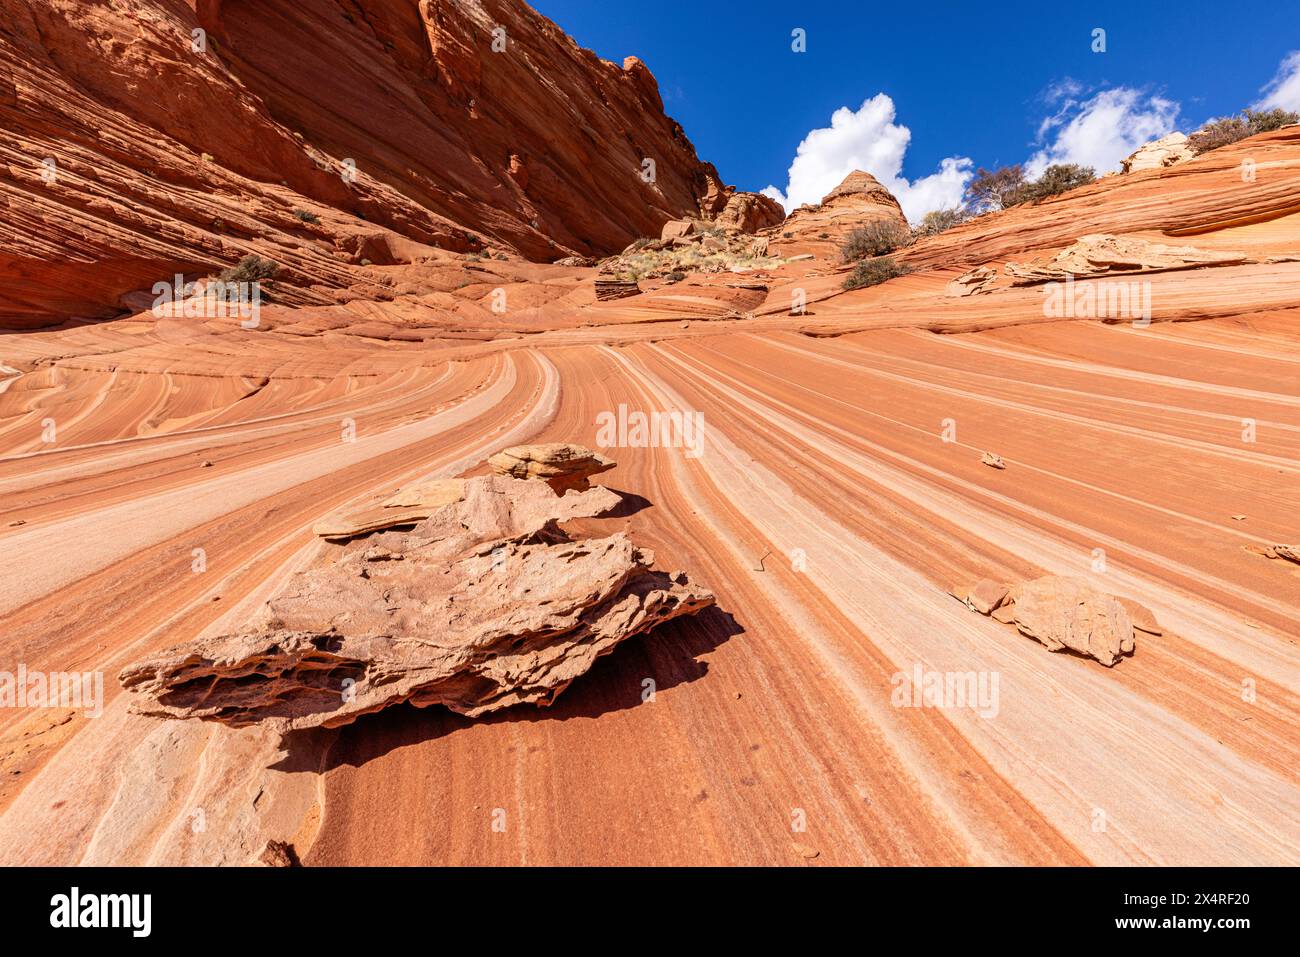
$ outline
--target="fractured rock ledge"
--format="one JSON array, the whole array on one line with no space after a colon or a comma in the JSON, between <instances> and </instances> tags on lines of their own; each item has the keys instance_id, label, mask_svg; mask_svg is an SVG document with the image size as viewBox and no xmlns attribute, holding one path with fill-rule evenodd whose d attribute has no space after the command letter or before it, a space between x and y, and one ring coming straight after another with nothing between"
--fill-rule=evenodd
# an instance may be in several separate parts
<instances>
[{"instance_id":1,"label":"fractured rock ledge","mask_svg":"<svg viewBox=\"0 0 1300 957\"><path fill-rule=\"evenodd\" d=\"M1127 174L1146 170L1167 168L1194 159L1197 154L1188 146L1188 136L1180 132L1174 132L1146 143L1124 160L1121 165L1122 171Z\"/></svg>"},{"instance_id":2,"label":"fractured rock ledge","mask_svg":"<svg viewBox=\"0 0 1300 957\"><path fill-rule=\"evenodd\" d=\"M390 528L413 525L429 518L444 505L463 500L465 480L453 478L436 480L404 489L378 507L329 517L317 523L313 528L314 533L328 540L342 540Z\"/></svg>"},{"instance_id":3,"label":"fractured rock ledge","mask_svg":"<svg viewBox=\"0 0 1300 957\"><path fill-rule=\"evenodd\" d=\"M571 488L582 492L590 487L589 478L614 468L616 463L605 456L579 445L564 443L545 443L515 446L493 455L487 462L497 473L521 479L539 478L547 482L556 493L562 495Z\"/></svg>"},{"instance_id":4,"label":"fractured rock ledge","mask_svg":"<svg viewBox=\"0 0 1300 957\"><path fill-rule=\"evenodd\" d=\"M183 645L126 668L119 677L125 689L142 695L134 710L157 716L211 720L237 727L265 721L282 731L346 725L360 716L398 704L441 705L471 718L517 704L546 705L620 642L681 616L694 614L714 604L714 595L677 574L653 570L653 553L635 546L625 535L572 541L557 523L569 518L599 515L616 505L620 496L603 487L557 497L544 483L492 475L466 480L462 501L449 503L409 532L390 531L347 545L337 563L299 572L244 630Z\"/></svg>"},{"instance_id":5,"label":"fractured rock ledge","mask_svg":"<svg viewBox=\"0 0 1300 957\"><path fill-rule=\"evenodd\" d=\"M1110 275L1171 271L1213 266L1239 265L1250 261L1246 253L1230 251L1211 251L1189 246L1173 246L1142 239L1104 234L1095 234L1081 237L1050 260L1034 260L1028 263L1006 262L1005 272L1016 286Z\"/></svg>"}]
</instances>

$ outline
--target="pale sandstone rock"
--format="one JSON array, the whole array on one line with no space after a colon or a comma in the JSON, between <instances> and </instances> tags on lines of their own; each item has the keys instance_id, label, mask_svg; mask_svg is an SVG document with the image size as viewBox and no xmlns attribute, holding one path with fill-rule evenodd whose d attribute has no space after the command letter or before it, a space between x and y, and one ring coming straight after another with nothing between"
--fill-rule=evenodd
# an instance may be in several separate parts
<instances>
[{"instance_id":1,"label":"pale sandstone rock","mask_svg":"<svg viewBox=\"0 0 1300 957\"><path fill-rule=\"evenodd\" d=\"M1150 169L1166 168L1194 158L1195 154L1188 145L1188 136L1178 131L1149 142L1140 147L1121 163L1124 174Z\"/></svg>"},{"instance_id":2,"label":"pale sandstone rock","mask_svg":"<svg viewBox=\"0 0 1300 957\"><path fill-rule=\"evenodd\" d=\"M696 223L691 220L671 220L663 225L660 239L666 241L676 239L684 239L696 234Z\"/></svg>"},{"instance_id":3,"label":"pale sandstone rock","mask_svg":"<svg viewBox=\"0 0 1300 957\"><path fill-rule=\"evenodd\" d=\"M1028 263L1006 262L1005 272L1017 286L1114 274L1130 275L1136 273L1182 270L1207 266L1237 265L1247 262L1249 258L1245 253L1232 251L1208 251L1189 246L1172 246L1147 240L1104 234L1085 235L1050 260L1034 260Z\"/></svg>"},{"instance_id":4,"label":"pale sandstone rock","mask_svg":"<svg viewBox=\"0 0 1300 957\"><path fill-rule=\"evenodd\" d=\"M493 475L467 480L465 500L450 504L409 533L386 532L368 547L348 546L338 563L299 572L241 632L194 641L127 668L119 675L124 688L141 695L136 711L157 716L211 720L235 726L264 722L281 731L348 724L359 716L405 702L421 707L438 704L472 717L524 702L544 706L620 642L679 616L693 614L715 603L711 593L690 583L684 574L653 571L653 553L636 547L625 534L573 542L558 528L558 520L607 511L620 497L604 487L558 497L541 483Z\"/></svg>"},{"instance_id":5,"label":"pale sandstone rock","mask_svg":"<svg viewBox=\"0 0 1300 957\"><path fill-rule=\"evenodd\" d=\"M996 281L998 273L996 266L989 266L985 265L973 268L949 283L946 289L946 295L952 297L962 297L987 293Z\"/></svg>"},{"instance_id":6,"label":"pale sandstone rock","mask_svg":"<svg viewBox=\"0 0 1300 957\"><path fill-rule=\"evenodd\" d=\"M490 457L488 463L497 473L518 478L538 478L547 482L560 495L570 489L585 490L590 487L589 478L614 468L616 463L604 456L582 446L565 443L546 443L542 444L514 446Z\"/></svg>"},{"instance_id":7,"label":"pale sandstone rock","mask_svg":"<svg viewBox=\"0 0 1300 957\"><path fill-rule=\"evenodd\" d=\"M436 480L406 488L376 508L368 508L323 519L313 527L314 534L329 539L343 539L367 534L384 529L410 525L428 518L444 505L460 501L464 498L465 480L454 478Z\"/></svg>"},{"instance_id":8,"label":"pale sandstone rock","mask_svg":"<svg viewBox=\"0 0 1300 957\"><path fill-rule=\"evenodd\" d=\"M405 508L425 506L434 508L464 500L466 480L461 478L438 479L413 485L402 490L382 504L387 508Z\"/></svg>"},{"instance_id":9,"label":"pale sandstone rock","mask_svg":"<svg viewBox=\"0 0 1300 957\"><path fill-rule=\"evenodd\" d=\"M430 517L437 508L433 506L419 506L407 508L393 508L382 506L331 516L318 522L313 526L313 534L331 541L344 540L387 529L413 525Z\"/></svg>"},{"instance_id":10,"label":"pale sandstone rock","mask_svg":"<svg viewBox=\"0 0 1300 957\"><path fill-rule=\"evenodd\" d=\"M1006 468L1006 463L999 455L989 452L984 452L981 457L981 463L995 469L1002 470Z\"/></svg>"},{"instance_id":11,"label":"pale sandstone rock","mask_svg":"<svg viewBox=\"0 0 1300 957\"><path fill-rule=\"evenodd\" d=\"M1038 641L1054 652L1066 649L1094 659L1110 668L1124 655L1132 654L1135 646L1133 621L1123 604L1117 599L1100 591L1085 581L1066 577L1048 576L1016 585L1011 590L1015 612L1015 625L1021 633Z\"/></svg>"}]
</instances>

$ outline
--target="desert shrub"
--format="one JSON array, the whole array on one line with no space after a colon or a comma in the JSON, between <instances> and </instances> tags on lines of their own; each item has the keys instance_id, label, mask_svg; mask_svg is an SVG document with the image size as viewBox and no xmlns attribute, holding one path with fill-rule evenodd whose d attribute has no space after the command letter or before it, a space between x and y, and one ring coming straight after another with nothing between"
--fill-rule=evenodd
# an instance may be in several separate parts
<instances>
[{"instance_id":1,"label":"desert shrub","mask_svg":"<svg viewBox=\"0 0 1300 957\"><path fill-rule=\"evenodd\" d=\"M313 224L320 224L320 218L315 214L309 211L302 209L294 209L293 212L294 217L303 222Z\"/></svg>"},{"instance_id":2,"label":"desert shrub","mask_svg":"<svg viewBox=\"0 0 1300 957\"><path fill-rule=\"evenodd\" d=\"M964 208L955 207L946 209L936 210L926 213L921 222L913 231L914 237L935 236L967 220L971 214Z\"/></svg>"},{"instance_id":3,"label":"desert shrub","mask_svg":"<svg viewBox=\"0 0 1300 957\"><path fill-rule=\"evenodd\" d=\"M1270 132L1288 126L1300 123L1300 113L1277 108L1265 111L1245 110L1245 117L1252 130L1252 134L1257 133Z\"/></svg>"},{"instance_id":4,"label":"desert shrub","mask_svg":"<svg viewBox=\"0 0 1300 957\"><path fill-rule=\"evenodd\" d=\"M967 191L971 208L980 211L998 210L1008 208L1022 201L1021 195L1026 185L1023 168L1019 164L1000 168L992 171L980 167L968 186Z\"/></svg>"},{"instance_id":5,"label":"desert shrub","mask_svg":"<svg viewBox=\"0 0 1300 957\"><path fill-rule=\"evenodd\" d=\"M666 275L665 279L671 283L677 283L686 279L686 274L680 271L672 271Z\"/></svg>"},{"instance_id":6,"label":"desert shrub","mask_svg":"<svg viewBox=\"0 0 1300 957\"><path fill-rule=\"evenodd\" d=\"M1236 142L1251 135L1249 124L1243 116L1221 118L1206 124L1204 128L1192 134L1188 140L1189 148L1199 155Z\"/></svg>"},{"instance_id":7,"label":"desert shrub","mask_svg":"<svg viewBox=\"0 0 1300 957\"><path fill-rule=\"evenodd\" d=\"M265 259L256 255L247 255L236 266L226 269L219 274L218 279L225 283L252 282L274 279L280 270L278 264L269 259Z\"/></svg>"},{"instance_id":8,"label":"desert shrub","mask_svg":"<svg viewBox=\"0 0 1300 957\"><path fill-rule=\"evenodd\" d=\"M1257 134L1271 131L1300 122L1300 114L1279 109L1263 111L1246 110L1240 115L1213 120L1201 130L1194 133L1188 139L1189 148L1199 155Z\"/></svg>"},{"instance_id":9,"label":"desert shrub","mask_svg":"<svg viewBox=\"0 0 1300 957\"><path fill-rule=\"evenodd\" d=\"M1019 165L1003 167L993 172L980 168L967 188L970 209L979 212L1005 209L1028 202L1039 201L1071 190L1095 181L1095 169L1075 164L1056 164L1048 166L1040 178L1032 182L1026 179L1023 168Z\"/></svg>"},{"instance_id":10,"label":"desert shrub","mask_svg":"<svg viewBox=\"0 0 1300 957\"><path fill-rule=\"evenodd\" d=\"M1094 182L1096 178L1094 169L1076 164L1055 164L1046 168L1042 176L1037 180L1024 186L1020 192L1019 202L1038 201L1067 192L1084 185Z\"/></svg>"},{"instance_id":11,"label":"desert shrub","mask_svg":"<svg viewBox=\"0 0 1300 957\"><path fill-rule=\"evenodd\" d=\"M841 248L841 254L844 262L853 262L871 257L882 256L909 244L911 240L910 231L899 223L889 220L878 220L853 230L848 236Z\"/></svg>"},{"instance_id":12,"label":"desert shrub","mask_svg":"<svg viewBox=\"0 0 1300 957\"><path fill-rule=\"evenodd\" d=\"M852 290L876 285L905 274L911 271L910 267L898 263L888 256L874 259L859 261L842 285L845 290Z\"/></svg>"},{"instance_id":13,"label":"desert shrub","mask_svg":"<svg viewBox=\"0 0 1300 957\"><path fill-rule=\"evenodd\" d=\"M633 241L630 247L633 251L639 251L655 240L650 239L652 238L642 236Z\"/></svg>"}]
</instances>

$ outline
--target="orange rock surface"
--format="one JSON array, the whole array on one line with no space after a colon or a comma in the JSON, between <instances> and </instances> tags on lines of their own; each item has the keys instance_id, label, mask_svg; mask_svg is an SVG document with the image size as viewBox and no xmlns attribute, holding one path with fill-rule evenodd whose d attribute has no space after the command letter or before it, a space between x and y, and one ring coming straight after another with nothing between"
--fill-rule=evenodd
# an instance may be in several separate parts
<instances>
[{"instance_id":1,"label":"orange rock surface","mask_svg":"<svg viewBox=\"0 0 1300 957\"><path fill-rule=\"evenodd\" d=\"M1109 177L1052 200L978 218L900 252L912 273L849 293L832 242L799 238L814 256L747 272L642 280L640 295L597 302L594 267L527 262L552 250L621 245L721 198L686 145L659 169L663 195L612 178L641 152L676 142L668 120L616 129L619 111L656 105L647 72L600 64L522 6L484 0L482 17L457 20L445 4L374 3L363 56L336 45L362 28L314 3L145 4L181 35L206 22L221 60L196 62L166 30L145 29L114 5L0 3L9 20L0 79L5 202L0 291L14 326L107 307L115 319L0 335L0 667L105 673L103 710L0 708L0 863L251 863L274 841L306 864L1300 864L1300 677L1297 566L1248 551L1295 540L1300 481L1300 128L1263 134L1174 166ZM552 441L600 449L618 464L598 480L623 498L608 517L567 522L574 536L622 534L710 588L717 605L615 648L544 711L508 709L475 720L441 708L391 707L340 729L307 729L288 747L272 729L139 716L112 675L177 645L231 633L298 574L332 560L312 526L439 477L484 475L496 450ZM947 285L972 268L1046 260L1094 233L1245 255L1251 261L1146 274L1151 317L1047 315L1043 288L996 285L978 295L947 297ZM946 593L952 582L1023 582L1068 577L1147 610L1133 653L1113 668L1046 649L1000 619L967 612ZM561 127L580 159L568 172L502 131L537 128L493 105L491 61L467 47L465 30L498 20L560 64L577 102L612 105ZM114 305L169 272L230 264L234 247L274 254L289 273L257 327ZM917 706L898 690L916 674L998 676L997 710ZM659 413L645 440L612 449L599 441L603 421ZM431 157L490 144L490 161L438 173ZM363 173L352 187L314 164L353 155ZM510 251L505 261L432 248L472 241ZM31 143L56 156L62 184L43 185ZM474 109L484 138L445 144L468 129L443 119ZM326 72L305 63L303 37L330 44ZM122 80L164 72L174 100ZM329 234L293 218L307 196ZM118 62L119 105L96 98ZM99 17L89 49L78 24Z\"/></svg>"}]
</instances>

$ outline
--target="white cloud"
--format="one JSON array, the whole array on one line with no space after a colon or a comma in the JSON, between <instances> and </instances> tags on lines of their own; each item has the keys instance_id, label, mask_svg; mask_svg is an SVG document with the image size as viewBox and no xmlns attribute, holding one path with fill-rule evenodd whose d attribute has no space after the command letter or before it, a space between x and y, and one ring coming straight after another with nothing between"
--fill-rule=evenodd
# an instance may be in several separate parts
<instances>
[{"instance_id":1,"label":"white cloud","mask_svg":"<svg viewBox=\"0 0 1300 957\"><path fill-rule=\"evenodd\" d=\"M1102 91L1083 102L1066 95L1058 112L1043 121L1039 129L1039 139L1053 138L1025 162L1026 176L1036 179L1047 166L1058 163L1073 163L1093 167L1098 174L1119 168L1120 162L1143 144L1173 131L1180 111L1179 103L1157 96L1146 96L1136 89L1121 87Z\"/></svg>"},{"instance_id":2,"label":"white cloud","mask_svg":"<svg viewBox=\"0 0 1300 957\"><path fill-rule=\"evenodd\" d=\"M943 160L938 171L928 176L910 181L902 176L903 161L911 138L910 129L894 123L896 112L892 98L882 93L865 101L857 111L844 106L834 112L830 127L813 129L799 145L788 173L788 183L785 191L770 185L761 192L780 202L788 212L805 203L817 204L851 172L861 170L870 173L897 198L909 220L917 223L926 212L961 205L966 185L972 175L970 158L953 156Z\"/></svg>"},{"instance_id":3,"label":"white cloud","mask_svg":"<svg viewBox=\"0 0 1300 957\"><path fill-rule=\"evenodd\" d=\"M1289 53L1282 61L1275 76L1261 91L1265 96L1255 104L1253 108L1261 110L1279 108L1290 111L1300 111L1300 50Z\"/></svg>"}]
</instances>

